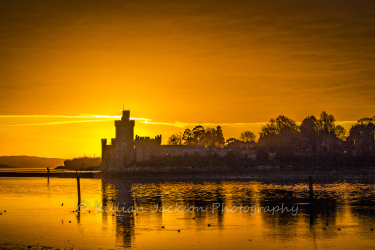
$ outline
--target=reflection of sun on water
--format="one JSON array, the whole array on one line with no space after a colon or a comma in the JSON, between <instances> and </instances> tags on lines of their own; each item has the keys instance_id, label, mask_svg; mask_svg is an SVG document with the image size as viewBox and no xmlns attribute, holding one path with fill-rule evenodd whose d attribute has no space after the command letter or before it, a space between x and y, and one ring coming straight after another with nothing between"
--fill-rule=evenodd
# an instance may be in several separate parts
<instances>
[{"instance_id":1,"label":"reflection of sun on water","mask_svg":"<svg viewBox=\"0 0 375 250\"><path fill-rule=\"evenodd\" d=\"M7 242L62 247L114 248L118 247L159 248L166 246L180 249L203 248L207 249L232 248L234 243L240 248L258 247L269 248L298 246L304 248L309 246L318 248L364 247L372 245L375 235L368 229L375 223L368 206L363 201L374 198L374 192L370 185L362 184L335 184L313 185L316 192L316 199L314 211L314 225L310 226L307 189L305 184L279 185L254 182L243 182L167 183L151 184L129 183L123 180L108 180L81 179L82 202L87 208L78 215L75 211L77 203L76 179L67 179L51 178L48 186L44 178L17 178L17 182L11 178L2 178L0 185L1 207L5 204L7 212L0 216L1 226L0 233ZM289 213L269 213L261 212L251 213L237 210L241 205L251 207L280 206L282 202L286 206L299 206L298 214L294 216ZM110 210L126 208L131 206L144 211L125 213ZM183 213L183 209L192 207L204 209L198 212L195 210ZM155 211L157 207L172 208L168 211ZM213 210L213 204L220 204L219 209ZM225 211L220 211L224 205ZM179 207L181 212L175 211Z\"/></svg>"}]
</instances>

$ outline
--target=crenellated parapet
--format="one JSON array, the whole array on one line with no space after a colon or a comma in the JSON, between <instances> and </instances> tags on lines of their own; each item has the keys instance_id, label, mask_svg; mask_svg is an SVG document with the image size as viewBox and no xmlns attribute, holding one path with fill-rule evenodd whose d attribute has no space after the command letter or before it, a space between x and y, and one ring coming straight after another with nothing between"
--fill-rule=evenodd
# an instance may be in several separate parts
<instances>
[{"instance_id":1,"label":"crenellated parapet","mask_svg":"<svg viewBox=\"0 0 375 250\"><path fill-rule=\"evenodd\" d=\"M161 145L162 140L162 136L160 135L155 136L154 138L146 137L141 137L136 135L135 141L135 145L147 145L145 144L152 145Z\"/></svg>"}]
</instances>

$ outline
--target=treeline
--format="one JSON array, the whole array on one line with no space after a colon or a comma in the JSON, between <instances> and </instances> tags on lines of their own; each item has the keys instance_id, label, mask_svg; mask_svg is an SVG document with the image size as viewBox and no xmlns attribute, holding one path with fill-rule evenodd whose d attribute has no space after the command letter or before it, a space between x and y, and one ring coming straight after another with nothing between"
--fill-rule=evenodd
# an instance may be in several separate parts
<instances>
[{"instance_id":1,"label":"treeline","mask_svg":"<svg viewBox=\"0 0 375 250\"><path fill-rule=\"evenodd\" d=\"M361 118L347 131L343 126L335 124L335 119L333 115L323 111L319 117L311 116L306 117L299 126L293 119L281 115L272 119L263 127L259 133L259 138L256 143L256 135L250 131L244 131L239 138L228 138L226 141L220 126L215 129L210 127L206 129L202 126L196 126L193 130L187 129L183 132L172 135L169 139L168 144L173 145L204 145L208 148L216 146L235 148L250 143L254 144L257 160L269 160L269 158L274 158L279 160L288 161L306 156L320 159L339 158L346 159L352 156L372 159L375 155L375 116L371 118Z\"/></svg>"},{"instance_id":2,"label":"treeline","mask_svg":"<svg viewBox=\"0 0 375 250\"><path fill-rule=\"evenodd\" d=\"M168 144L171 145L198 145L202 143L207 147L212 147L216 145L223 145L225 141L221 127L217 125L217 128L206 128L206 130L203 126L199 125L191 129L187 129L183 132L176 133L169 137Z\"/></svg>"},{"instance_id":3,"label":"treeline","mask_svg":"<svg viewBox=\"0 0 375 250\"><path fill-rule=\"evenodd\" d=\"M323 111L318 118L311 116L306 117L299 127L295 121L287 117L281 115L274 119L271 119L269 123L262 127L257 145L258 157L265 156L264 152L274 153L276 158L283 159L293 158L297 155L318 156L345 154L361 156L373 156L375 143L374 137L375 129L375 116L371 118L360 118L354 126L347 132L345 128L340 125L336 125L334 116Z\"/></svg>"}]
</instances>

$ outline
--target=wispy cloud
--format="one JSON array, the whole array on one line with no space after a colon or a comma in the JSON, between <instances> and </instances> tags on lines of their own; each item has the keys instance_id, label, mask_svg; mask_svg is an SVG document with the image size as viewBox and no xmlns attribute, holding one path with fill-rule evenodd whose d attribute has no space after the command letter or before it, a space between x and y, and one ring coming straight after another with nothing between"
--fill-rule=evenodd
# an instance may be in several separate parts
<instances>
[{"instance_id":1,"label":"wispy cloud","mask_svg":"<svg viewBox=\"0 0 375 250\"><path fill-rule=\"evenodd\" d=\"M57 125L75 123L98 122L106 121L116 119L121 119L121 116L98 115L94 114L81 114L79 115L0 115L0 119L3 118L52 118L73 119L74 120L62 121L47 122L33 123L14 124L6 125L2 125L5 126L36 126L41 125L39 126L48 125ZM131 119L146 123L151 120L150 119L144 118L139 118L131 117ZM75 119L84 119L86 120L76 120Z\"/></svg>"},{"instance_id":2,"label":"wispy cloud","mask_svg":"<svg viewBox=\"0 0 375 250\"><path fill-rule=\"evenodd\" d=\"M37 123L23 124L5 125L3 126L32 126L55 125L68 124L73 123L77 123L94 122L98 122L107 121L105 120L81 120L77 121L65 121L53 122Z\"/></svg>"},{"instance_id":3,"label":"wispy cloud","mask_svg":"<svg viewBox=\"0 0 375 250\"><path fill-rule=\"evenodd\" d=\"M79 115L0 115L0 118L62 118L81 119L121 119L121 116L98 115L92 114L81 114ZM138 120L145 121L150 119L144 118L137 118L132 117L130 118L134 120Z\"/></svg>"},{"instance_id":4,"label":"wispy cloud","mask_svg":"<svg viewBox=\"0 0 375 250\"><path fill-rule=\"evenodd\" d=\"M82 114L78 115L0 115L0 119L3 118L53 118L76 119L86 119L84 120L80 120L58 121L50 122L30 123L20 124L2 125L5 126L26 126L49 125L57 125L73 123L95 122L106 121L116 119L121 119L121 116L100 115L92 114ZM138 121L145 124L156 125L162 125L176 127L181 128L200 125L207 127L223 126L240 127L244 127L258 125L260 126L266 123L192 123L176 121L174 122L168 122L154 121L148 118L143 118L131 117L130 119Z\"/></svg>"},{"instance_id":5,"label":"wispy cloud","mask_svg":"<svg viewBox=\"0 0 375 250\"><path fill-rule=\"evenodd\" d=\"M107 121L117 119L121 119L121 116L98 115L92 114L86 114L82 115L0 115L0 118L53 118L76 119L86 119L84 120L80 120L58 121L50 122L32 123L18 124L2 125L5 126L30 126L57 125L75 123L98 122ZM139 121L140 123L152 125L159 125L170 126L180 128L191 127L201 125L205 127L227 126L237 128L255 127L259 127L263 126L267 124L267 122L245 123L193 123L176 121L174 122L168 122L154 121L148 118L141 118L131 117L130 119ZM355 124L356 121L336 121L336 124L345 125ZM298 125L301 122L297 122Z\"/></svg>"}]
</instances>

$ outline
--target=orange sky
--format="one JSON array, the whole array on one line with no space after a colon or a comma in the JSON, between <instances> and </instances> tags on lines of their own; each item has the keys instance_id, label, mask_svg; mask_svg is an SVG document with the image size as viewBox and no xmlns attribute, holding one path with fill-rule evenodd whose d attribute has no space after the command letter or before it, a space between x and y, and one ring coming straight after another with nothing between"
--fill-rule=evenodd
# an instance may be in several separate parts
<instances>
[{"instance_id":1,"label":"orange sky","mask_svg":"<svg viewBox=\"0 0 375 250\"><path fill-rule=\"evenodd\" d=\"M170 134L198 124L205 124L210 127L223 124L224 137L238 137L246 128L258 132L263 123L281 114L299 121L312 114L318 116L324 109L349 129L352 123L342 121L354 121L362 117L375 115L375 1L185 1L185 3L173 1L87 1L31 1L0 1L0 155L18 155L22 154L53 157L73 157L85 154L100 155L100 138L114 137L114 118L96 118L88 115L100 115L119 116L123 103L134 118L145 118L158 124L136 122L135 134L153 136L162 133L164 143Z\"/></svg>"}]
</instances>

